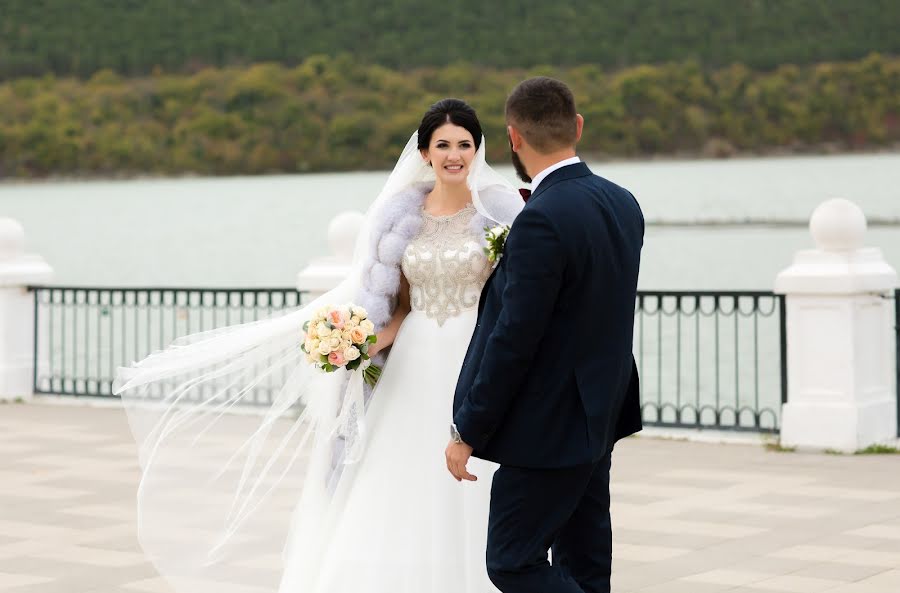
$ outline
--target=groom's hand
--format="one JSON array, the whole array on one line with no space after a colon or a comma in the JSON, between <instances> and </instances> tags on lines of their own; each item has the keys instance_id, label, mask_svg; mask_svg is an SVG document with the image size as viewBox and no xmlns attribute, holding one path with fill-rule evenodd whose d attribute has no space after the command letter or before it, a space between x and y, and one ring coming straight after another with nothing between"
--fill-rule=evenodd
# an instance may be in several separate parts
<instances>
[{"instance_id":1,"label":"groom's hand","mask_svg":"<svg viewBox=\"0 0 900 593\"><path fill-rule=\"evenodd\" d=\"M477 477L469 473L466 467L467 463L473 452L473 448L464 442L458 443L451 439L445 451L447 468L457 481L467 480L468 481L476 481Z\"/></svg>"}]
</instances>

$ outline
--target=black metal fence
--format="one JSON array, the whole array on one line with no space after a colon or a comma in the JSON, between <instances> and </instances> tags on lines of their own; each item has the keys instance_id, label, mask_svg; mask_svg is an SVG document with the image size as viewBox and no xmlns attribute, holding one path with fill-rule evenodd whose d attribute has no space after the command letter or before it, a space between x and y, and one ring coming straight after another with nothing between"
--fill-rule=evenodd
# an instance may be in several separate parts
<instances>
[{"instance_id":1,"label":"black metal fence","mask_svg":"<svg viewBox=\"0 0 900 593\"><path fill-rule=\"evenodd\" d=\"M787 398L785 307L784 297L770 292L639 292L636 305L634 349L640 373L644 422L649 425L775 432L780 429L781 405Z\"/></svg>"},{"instance_id":2,"label":"black metal fence","mask_svg":"<svg viewBox=\"0 0 900 593\"><path fill-rule=\"evenodd\" d=\"M294 289L103 288L67 287L32 287L35 312L34 393L85 396L112 397L112 385L117 369L163 348L179 337L234 324L252 321L298 306L303 295Z\"/></svg>"},{"instance_id":3,"label":"black metal fence","mask_svg":"<svg viewBox=\"0 0 900 593\"><path fill-rule=\"evenodd\" d=\"M895 385L897 404L897 436L900 437L900 289L895 289L894 295L895 315L895 366L896 378Z\"/></svg>"},{"instance_id":4,"label":"black metal fence","mask_svg":"<svg viewBox=\"0 0 900 593\"><path fill-rule=\"evenodd\" d=\"M769 292L670 292L642 291L636 300L634 348L641 378L645 424L652 425L778 432L782 404L786 397L785 324L784 298ZM291 289L100 288L65 287L34 287L35 325L35 393L111 397L116 369L162 348L180 336L257 319L300 305L303 294ZM259 401L264 404L273 390L261 386Z\"/></svg>"}]
</instances>

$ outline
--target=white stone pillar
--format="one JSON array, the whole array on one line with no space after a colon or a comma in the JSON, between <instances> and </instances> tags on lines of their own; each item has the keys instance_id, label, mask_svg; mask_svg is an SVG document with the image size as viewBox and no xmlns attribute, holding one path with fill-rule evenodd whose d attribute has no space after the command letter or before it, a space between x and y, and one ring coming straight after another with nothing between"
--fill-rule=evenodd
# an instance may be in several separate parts
<instances>
[{"instance_id":1,"label":"white stone pillar","mask_svg":"<svg viewBox=\"0 0 900 593\"><path fill-rule=\"evenodd\" d=\"M880 249L863 247L867 225L863 211L849 200L835 199L822 203L812 215L809 228L818 248L797 252L792 265L777 276L774 292L786 295L787 319L788 402L783 406L781 444L788 447L796 446L852 452L897 437L897 408L893 352L894 322L889 292L899 284L896 272L884 259Z\"/></svg>"},{"instance_id":2,"label":"white stone pillar","mask_svg":"<svg viewBox=\"0 0 900 593\"><path fill-rule=\"evenodd\" d=\"M306 268L299 273L297 279L297 289L308 293L305 299L307 302L316 298L335 287L349 274L356 242L364 221L364 217L362 213L355 211L347 211L337 215L329 224L328 233L328 242L331 255L313 259Z\"/></svg>"},{"instance_id":3,"label":"white stone pillar","mask_svg":"<svg viewBox=\"0 0 900 593\"><path fill-rule=\"evenodd\" d=\"M0 400L30 399L33 392L34 354L34 295L27 290L28 285L48 283L52 275L52 270L40 256L24 254L25 234L21 223L9 218L0 218Z\"/></svg>"}]
</instances>

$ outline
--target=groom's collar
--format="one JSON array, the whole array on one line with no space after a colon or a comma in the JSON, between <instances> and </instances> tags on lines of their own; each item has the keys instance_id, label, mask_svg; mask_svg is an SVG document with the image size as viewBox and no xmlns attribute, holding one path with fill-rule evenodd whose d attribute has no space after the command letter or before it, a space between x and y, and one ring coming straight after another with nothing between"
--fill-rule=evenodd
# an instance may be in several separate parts
<instances>
[{"instance_id":1,"label":"groom's collar","mask_svg":"<svg viewBox=\"0 0 900 593\"><path fill-rule=\"evenodd\" d=\"M537 191L542 181L555 171L563 167L581 162L580 157L575 156L560 161L546 168L533 177L532 184L532 193Z\"/></svg>"},{"instance_id":2,"label":"groom's collar","mask_svg":"<svg viewBox=\"0 0 900 593\"><path fill-rule=\"evenodd\" d=\"M552 171L544 178L539 180L539 184L535 186L535 189L528 201L530 203L547 189L558 182L585 176L593 174L584 162L579 161L572 164L562 166Z\"/></svg>"}]
</instances>

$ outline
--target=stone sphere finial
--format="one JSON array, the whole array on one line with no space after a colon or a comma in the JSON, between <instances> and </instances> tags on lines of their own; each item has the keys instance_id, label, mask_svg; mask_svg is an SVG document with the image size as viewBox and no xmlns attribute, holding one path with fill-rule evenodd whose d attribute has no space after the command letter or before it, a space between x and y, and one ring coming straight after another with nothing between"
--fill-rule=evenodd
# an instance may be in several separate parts
<instances>
[{"instance_id":1,"label":"stone sphere finial","mask_svg":"<svg viewBox=\"0 0 900 593\"><path fill-rule=\"evenodd\" d=\"M339 214L333 218L329 224L328 231L328 243L332 254L337 257L342 259L351 260L353 256L356 240L361 230L364 221L364 217L362 213L355 211L347 211Z\"/></svg>"},{"instance_id":2,"label":"stone sphere finial","mask_svg":"<svg viewBox=\"0 0 900 593\"><path fill-rule=\"evenodd\" d=\"M25 234L24 227L16 219L0 217L0 261L7 261L16 259L24 255L25 245Z\"/></svg>"},{"instance_id":3,"label":"stone sphere finial","mask_svg":"<svg viewBox=\"0 0 900 593\"><path fill-rule=\"evenodd\" d=\"M819 249L826 251L847 251L863 248L867 226L867 222L864 214L860 207L853 202L845 199L838 198L825 201L816 208L810 220L810 231Z\"/></svg>"}]
</instances>

